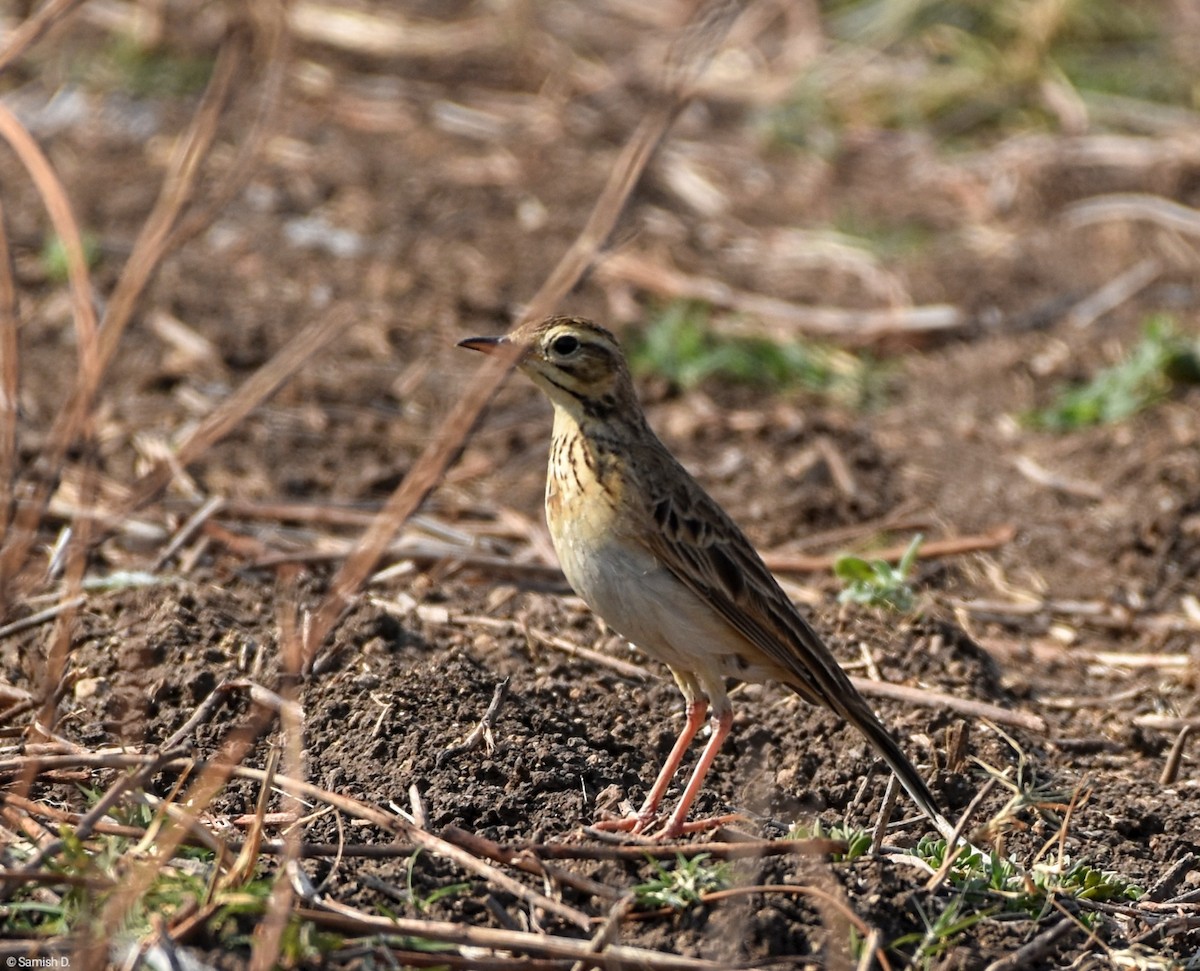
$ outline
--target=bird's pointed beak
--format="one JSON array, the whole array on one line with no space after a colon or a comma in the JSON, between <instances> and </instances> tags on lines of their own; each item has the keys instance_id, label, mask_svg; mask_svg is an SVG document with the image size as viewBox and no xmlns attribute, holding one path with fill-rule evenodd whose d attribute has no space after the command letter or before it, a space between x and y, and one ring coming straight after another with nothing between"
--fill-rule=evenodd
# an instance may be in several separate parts
<instances>
[{"instance_id":1,"label":"bird's pointed beak","mask_svg":"<svg viewBox=\"0 0 1200 971\"><path fill-rule=\"evenodd\" d=\"M488 354L496 354L500 348L507 346L510 342L506 336L493 336L491 337L475 337L467 338L458 342L457 346L479 351Z\"/></svg>"}]
</instances>

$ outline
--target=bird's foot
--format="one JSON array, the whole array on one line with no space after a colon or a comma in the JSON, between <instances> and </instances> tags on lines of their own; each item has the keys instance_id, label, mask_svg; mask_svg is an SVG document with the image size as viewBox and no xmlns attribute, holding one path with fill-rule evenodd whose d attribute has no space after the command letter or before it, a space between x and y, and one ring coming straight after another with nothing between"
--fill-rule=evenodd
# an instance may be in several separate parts
<instances>
[{"instance_id":1,"label":"bird's foot","mask_svg":"<svg viewBox=\"0 0 1200 971\"><path fill-rule=\"evenodd\" d=\"M656 812L647 813L640 812L620 817L605 818L597 821L589 828L600 832L611 833L629 833L635 835L644 833L655 821L659 817Z\"/></svg>"},{"instance_id":2,"label":"bird's foot","mask_svg":"<svg viewBox=\"0 0 1200 971\"><path fill-rule=\"evenodd\" d=\"M744 823L749 821L747 817L738 813L730 813L708 818L689 821L682 821L670 820L659 830L646 834L656 840L670 840L718 829L724 826L737 823Z\"/></svg>"},{"instance_id":3,"label":"bird's foot","mask_svg":"<svg viewBox=\"0 0 1200 971\"><path fill-rule=\"evenodd\" d=\"M624 833L641 836L646 839L657 842L671 840L717 829L723 826L750 821L746 816L736 813L725 814L705 819L688 821L669 819L659 829L654 829L653 825L659 817L655 814L644 816L640 814L601 820L593 824L589 829L601 833Z\"/></svg>"}]
</instances>

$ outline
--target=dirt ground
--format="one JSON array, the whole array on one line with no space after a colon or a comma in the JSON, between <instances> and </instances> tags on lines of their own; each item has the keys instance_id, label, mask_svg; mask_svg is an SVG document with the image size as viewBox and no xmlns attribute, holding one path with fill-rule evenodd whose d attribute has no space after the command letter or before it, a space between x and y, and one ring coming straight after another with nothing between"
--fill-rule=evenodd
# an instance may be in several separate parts
<instances>
[{"instance_id":1,"label":"dirt ground","mask_svg":"<svg viewBox=\"0 0 1200 971\"><path fill-rule=\"evenodd\" d=\"M903 546L911 536L979 539L974 551L920 560L914 616L840 604L829 569L780 574L850 672L1043 718L1044 731L929 704L871 699L956 819L989 778L1007 772L974 813L975 824L1003 819L992 845L1027 866L1065 854L1147 889L1200 844L1200 754L1185 733L1174 779L1159 781L1183 728L1200 716L1200 386L1185 386L1127 421L1062 434L1033 428L1021 418L1124 354L1152 314L1171 313L1182 333L1200 335L1194 243L1184 233L1125 218L1078 226L1064 215L1072 204L1107 193L1150 193L1189 207L1200 204L1200 143L1188 131L1007 132L954 148L929 131L848 126L824 152L784 142L769 131L770 103L727 81L681 115L615 234L622 255L801 307L957 307L962 322L945 332L836 340L879 359L885 387L872 407L852 408L811 393L710 380L686 391L653 374L639 381L651 425L766 553L798 557ZM88 576L142 573L90 589L72 638L55 733L74 746L145 751L174 734L226 678L278 687L282 615L316 609L349 543L410 468L479 365L455 341L505 330L582 226L624 140L645 112L643 90L660 50L650 13L568 4L405 6L443 26L483 21L487 30L455 56L379 54L298 40L264 150L245 186L211 225L165 260L122 343L99 396L95 466L109 500L306 325L335 314L354 322L268 402L173 480L165 495L91 554ZM430 833L457 827L501 843L601 844L580 826L643 796L681 723L681 700L666 674L602 628L556 573L540 510L550 411L532 387L514 377L402 541L448 552L403 558L359 597L299 690L306 780L378 807L422 805ZM95 298L105 300L155 199L169 141L189 119L197 93L131 94L103 78L113 56L108 27L82 13L3 76L3 99L40 141L98 249ZM856 731L773 686L737 691L735 725L694 814L741 813L740 831L775 839L795 824L873 828L888 775ZM1160 912L1112 904L1090 934L1076 925L1028 959L997 966L1057 920L991 911L930 953L911 941L886 952L892 967L1198 967L1200 868L1194 863L1157 890ZM764 891L621 923L619 942L736 967L854 967L843 925L811 897ZM70 299L39 258L48 219L14 155L4 148L0 192L21 301L19 471L30 468L76 375ZM300 866L326 897L361 911L588 936L446 860L422 856L309 858ZM888 945L925 928L955 897L903 856L842 862L781 855L733 864L733 884L825 886ZM673 291L600 266L559 309L597 318L634 343ZM0 639L0 680L20 691L44 691L52 628L44 624ZM309 844L390 844L392 835L315 805L301 836ZM253 707L237 688L185 740L197 757L210 757ZM756 10L760 21L734 37L777 72L786 58L767 21L803 39L814 25ZM565 861L559 864L619 893L654 874L648 861ZM200 925L177 944L210 966L247 967L248 948ZM835 258L800 232L834 228L892 242L855 261ZM253 114L256 76L224 122L212 166L229 165ZM78 455L41 526L47 548L82 497ZM254 812L259 785L235 778L206 810L214 822ZM613 900L510 870L514 876L600 919ZM1091 320L1086 301L1144 260L1153 275ZM157 561L180 525L212 496L228 501L167 563ZM28 798L85 812L84 791L52 777L37 781ZM910 848L928 829L902 795L887 843ZM507 678L490 745L456 751ZM2 620L20 619L62 597L43 581ZM382 944L300 963L384 964ZM718 307L713 326L792 326ZM31 738L32 712L3 717L7 746ZM165 49L212 53L198 28ZM245 764L265 766L279 727L256 743ZM1104 155L1101 135L1124 139L1125 154ZM163 798L180 776L169 770L152 781ZM299 567L262 566L275 553L291 553ZM97 769L88 784L102 791L116 776ZM572 655L572 644L626 665Z\"/></svg>"}]
</instances>

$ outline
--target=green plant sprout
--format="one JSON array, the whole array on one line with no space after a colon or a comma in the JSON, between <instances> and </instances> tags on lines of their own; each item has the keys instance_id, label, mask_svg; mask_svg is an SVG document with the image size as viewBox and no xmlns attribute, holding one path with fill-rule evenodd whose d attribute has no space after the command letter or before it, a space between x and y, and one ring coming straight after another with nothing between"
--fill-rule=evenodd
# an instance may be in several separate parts
<instances>
[{"instance_id":1,"label":"green plant sprout","mask_svg":"<svg viewBox=\"0 0 1200 971\"><path fill-rule=\"evenodd\" d=\"M923 539L923 534L916 534L896 566L880 559L868 560L852 555L841 556L834 563L834 573L845 585L839 596L839 602L886 608L906 613L914 609L915 595L909 583L909 577Z\"/></svg>"},{"instance_id":2,"label":"green plant sprout","mask_svg":"<svg viewBox=\"0 0 1200 971\"><path fill-rule=\"evenodd\" d=\"M652 861L656 871L655 878L634 887L635 900L639 906L650 908L665 907L680 911L701 902L703 894L726 888L729 884L729 870L727 864L710 862L710 853L701 853L689 859L679 852L675 868L669 868L656 861Z\"/></svg>"},{"instance_id":3,"label":"green plant sprout","mask_svg":"<svg viewBox=\"0 0 1200 971\"><path fill-rule=\"evenodd\" d=\"M1090 381L1062 391L1050 406L1030 414L1030 422L1037 427L1063 432L1094 425L1119 422L1163 399L1179 384L1200 382L1200 342L1182 336L1168 317L1152 318L1146 325L1142 337L1121 362L1098 372Z\"/></svg>"},{"instance_id":4,"label":"green plant sprout","mask_svg":"<svg viewBox=\"0 0 1200 971\"><path fill-rule=\"evenodd\" d=\"M765 338L720 335L709 326L710 308L702 303L675 301L655 317L637 341L632 342L628 358L635 374L655 374L686 390L712 379L779 389L797 387L853 408L864 407L878 399L882 388L879 370L872 361L833 347L807 342L778 343Z\"/></svg>"},{"instance_id":5,"label":"green plant sprout","mask_svg":"<svg viewBox=\"0 0 1200 971\"><path fill-rule=\"evenodd\" d=\"M57 234L51 234L45 238L39 258L43 272L51 282L61 284L68 280L68 262L65 244ZM81 236L85 264L89 268L94 267L98 261L101 253L99 241L94 234L84 231Z\"/></svg>"},{"instance_id":6,"label":"green plant sprout","mask_svg":"<svg viewBox=\"0 0 1200 971\"><path fill-rule=\"evenodd\" d=\"M865 855L870 851L873 839L872 834L866 830L847 823L835 824L827 828L818 819L810 826L792 825L784 838L791 839L826 839L842 841L848 845L845 853L832 854L831 859L837 863L857 859Z\"/></svg>"}]
</instances>

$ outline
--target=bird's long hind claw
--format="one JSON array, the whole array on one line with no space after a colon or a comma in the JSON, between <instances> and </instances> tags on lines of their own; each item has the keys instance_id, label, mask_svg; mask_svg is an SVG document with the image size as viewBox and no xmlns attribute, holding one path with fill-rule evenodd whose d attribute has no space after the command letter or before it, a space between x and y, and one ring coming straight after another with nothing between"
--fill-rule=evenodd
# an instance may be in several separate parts
<instances>
[{"instance_id":1,"label":"bird's long hind claw","mask_svg":"<svg viewBox=\"0 0 1200 971\"><path fill-rule=\"evenodd\" d=\"M749 822L748 817L738 813L728 813L706 819L687 821L673 828L668 820L659 830L651 828L657 817L650 818L643 823L641 817L636 815L598 821L586 829L599 833L625 833L636 836L640 835L643 839L654 842L671 840L717 829L726 825Z\"/></svg>"},{"instance_id":2,"label":"bird's long hind claw","mask_svg":"<svg viewBox=\"0 0 1200 971\"><path fill-rule=\"evenodd\" d=\"M657 813L646 815L639 813L626 816L603 819L592 824L589 828L597 831L617 833L621 832L635 834L643 833L658 817Z\"/></svg>"}]
</instances>

